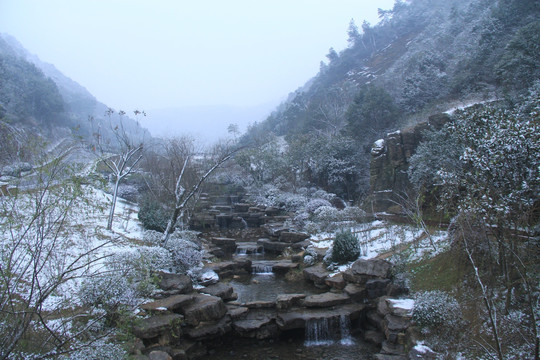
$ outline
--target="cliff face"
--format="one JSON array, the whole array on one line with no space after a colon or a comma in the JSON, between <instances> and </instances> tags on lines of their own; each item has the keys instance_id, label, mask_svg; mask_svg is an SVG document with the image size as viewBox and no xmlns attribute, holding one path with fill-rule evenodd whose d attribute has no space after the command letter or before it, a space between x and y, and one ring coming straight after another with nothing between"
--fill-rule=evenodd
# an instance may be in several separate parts
<instances>
[{"instance_id":1,"label":"cliff face","mask_svg":"<svg viewBox=\"0 0 540 360\"><path fill-rule=\"evenodd\" d=\"M376 141L373 146L371 151L370 174L370 195L368 201L369 210L376 212L400 213L399 197L404 195L411 185L408 178L407 172L410 158L414 153L418 145L422 140L422 134L424 130L431 128L440 129L449 119L448 114L438 114L429 117L428 121L420 123L413 127L408 129L387 134L385 138Z\"/></svg>"}]
</instances>

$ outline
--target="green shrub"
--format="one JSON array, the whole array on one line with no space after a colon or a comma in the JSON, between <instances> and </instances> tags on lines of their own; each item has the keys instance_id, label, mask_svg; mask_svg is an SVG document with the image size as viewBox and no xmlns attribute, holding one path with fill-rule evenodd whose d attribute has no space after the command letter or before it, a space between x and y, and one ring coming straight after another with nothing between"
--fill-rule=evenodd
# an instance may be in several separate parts
<instances>
[{"instance_id":1,"label":"green shrub","mask_svg":"<svg viewBox=\"0 0 540 360\"><path fill-rule=\"evenodd\" d=\"M150 230L154 230L159 232L163 232L166 228L168 220L169 215L164 207L160 203L153 199L149 197L144 197L140 202L139 206L140 206L139 210L138 217L145 229Z\"/></svg>"},{"instance_id":2,"label":"green shrub","mask_svg":"<svg viewBox=\"0 0 540 360\"><path fill-rule=\"evenodd\" d=\"M344 264L348 262L357 260L360 255L360 247L358 239L355 234L350 231L339 231L336 235L332 250L331 262L339 264Z\"/></svg>"}]
</instances>

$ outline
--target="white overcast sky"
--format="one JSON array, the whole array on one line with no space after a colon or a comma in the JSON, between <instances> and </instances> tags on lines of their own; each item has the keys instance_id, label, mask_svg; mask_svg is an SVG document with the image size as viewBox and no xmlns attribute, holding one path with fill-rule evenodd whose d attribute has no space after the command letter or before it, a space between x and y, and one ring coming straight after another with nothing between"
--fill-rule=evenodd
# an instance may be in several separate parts
<instances>
[{"instance_id":1,"label":"white overcast sky","mask_svg":"<svg viewBox=\"0 0 540 360\"><path fill-rule=\"evenodd\" d=\"M146 109L183 106L216 105L252 106L261 104L276 103L316 74L330 47L341 50L347 46L347 30L350 19L354 18L358 27L365 19L373 25L377 22L377 8L390 9L395 0L185 0L0 0L0 31L14 36L30 51L88 89L97 99L114 108L121 109Z\"/></svg>"}]
</instances>

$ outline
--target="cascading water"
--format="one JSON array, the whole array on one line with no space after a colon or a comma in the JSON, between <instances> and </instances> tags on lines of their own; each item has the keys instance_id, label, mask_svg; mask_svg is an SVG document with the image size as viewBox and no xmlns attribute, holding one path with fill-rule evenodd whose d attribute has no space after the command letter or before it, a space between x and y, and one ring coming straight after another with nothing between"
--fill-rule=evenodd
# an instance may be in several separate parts
<instances>
[{"instance_id":1,"label":"cascading water","mask_svg":"<svg viewBox=\"0 0 540 360\"><path fill-rule=\"evenodd\" d=\"M318 346L331 345L338 341L341 345L350 346L355 344L350 332L351 323L349 317L346 315L340 315L338 323L337 318L328 318L310 319L306 321L305 332L305 346Z\"/></svg>"},{"instance_id":2,"label":"cascading water","mask_svg":"<svg viewBox=\"0 0 540 360\"><path fill-rule=\"evenodd\" d=\"M332 322L333 322L331 318L322 318L318 319L310 319L306 321L305 332L305 346L314 346L329 345L333 343L332 334Z\"/></svg>"},{"instance_id":3,"label":"cascading water","mask_svg":"<svg viewBox=\"0 0 540 360\"><path fill-rule=\"evenodd\" d=\"M273 268L272 264L258 263L253 263L252 266L252 274L263 275L273 275Z\"/></svg>"},{"instance_id":4,"label":"cascading water","mask_svg":"<svg viewBox=\"0 0 540 360\"><path fill-rule=\"evenodd\" d=\"M350 331L351 327L351 322L349 316L345 315L341 314L343 315L340 315L340 329L341 337L340 344L343 345L347 346L354 345L354 340L351 335Z\"/></svg>"}]
</instances>

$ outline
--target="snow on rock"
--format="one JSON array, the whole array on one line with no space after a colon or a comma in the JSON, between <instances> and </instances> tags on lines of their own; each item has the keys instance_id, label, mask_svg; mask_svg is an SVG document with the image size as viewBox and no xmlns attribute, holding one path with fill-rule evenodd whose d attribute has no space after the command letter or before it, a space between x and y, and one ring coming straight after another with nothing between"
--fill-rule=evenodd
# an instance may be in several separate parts
<instances>
[{"instance_id":1,"label":"snow on rock","mask_svg":"<svg viewBox=\"0 0 540 360\"><path fill-rule=\"evenodd\" d=\"M414 300L412 299L389 299L388 302L393 312L399 315L406 316L412 316L412 314L414 307Z\"/></svg>"},{"instance_id":2,"label":"snow on rock","mask_svg":"<svg viewBox=\"0 0 540 360\"><path fill-rule=\"evenodd\" d=\"M372 147L371 152L372 155L375 156L381 155L384 151L385 145L385 141L384 139L380 139L376 141L375 141Z\"/></svg>"}]
</instances>

